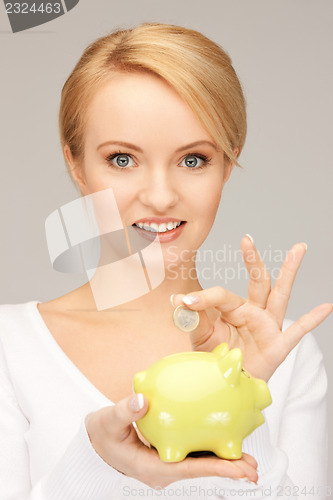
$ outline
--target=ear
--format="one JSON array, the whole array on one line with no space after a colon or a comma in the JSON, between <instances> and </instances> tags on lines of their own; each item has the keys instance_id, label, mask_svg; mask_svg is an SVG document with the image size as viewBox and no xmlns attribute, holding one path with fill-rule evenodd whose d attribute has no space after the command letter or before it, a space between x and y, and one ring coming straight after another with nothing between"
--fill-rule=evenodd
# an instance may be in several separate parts
<instances>
[{"instance_id":1,"label":"ear","mask_svg":"<svg viewBox=\"0 0 333 500\"><path fill-rule=\"evenodd\" d=\"M78 162L74 160L69 146L66 144L64 147L64 156L69 166L70 173L74 182L78 185L80 190L83 195L89 194L86 184L83 168Z\"/></svg>"},{"instance_id":2,"label":"ear","mask_svg":"<svg viewBox=\"0 0 333 500\"><path fill-rule=\"evenodd\" d=\"M227 162L225 162L224 169L224 175L223 182L226 183L229 178L231 173L234 166L234 163L230 160ZM239 153L239 150L240 149L236 148L233 150L235 157L237 157Z\"/></svg>"},{"instance_id":3,"label":"ear","mask_svg":"<svg viewBox=\"0 0 333 500\"><path fill-rule=\"evenodd\" d=\"M234 166L234 165L230 160L227 162L225 162L224 169L223 183L225 184L228 180L230 176L232 170Z\"/></svg>"},{"instance_id":4,"label":"ear","mask_svg":"<svg viewBox=\"0 0 333 500\"><path fill-rule=\"evenodd\" d=\"M218 361L220 370L223 376L229 385L235 387L239 385L243 358L241 349L237 348L233 348L222 358Z\"/></svg>"}]
</instances>

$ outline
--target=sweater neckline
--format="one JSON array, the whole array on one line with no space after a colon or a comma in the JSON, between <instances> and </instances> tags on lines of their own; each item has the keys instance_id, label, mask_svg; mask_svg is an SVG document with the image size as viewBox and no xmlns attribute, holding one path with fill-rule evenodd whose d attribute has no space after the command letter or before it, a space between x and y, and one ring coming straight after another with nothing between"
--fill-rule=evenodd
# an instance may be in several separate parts
<instances>
[{"instance_id":1,"label":"sweater neckline","mask_svg":"<svg viewBox=\"0 0 333 500\"><path fill-rule=\"evenodd\" d=\"M42 301L35 300L28 303L30 304L33 317L38 323L41 328L37 329L44 344L58 361L75 381L89 393L96 400L103 406L113 406L115 403L105 396L80 370L70 359L62 349L53 336L46 324L37 306Z\"/></svg>"}]
</instances>

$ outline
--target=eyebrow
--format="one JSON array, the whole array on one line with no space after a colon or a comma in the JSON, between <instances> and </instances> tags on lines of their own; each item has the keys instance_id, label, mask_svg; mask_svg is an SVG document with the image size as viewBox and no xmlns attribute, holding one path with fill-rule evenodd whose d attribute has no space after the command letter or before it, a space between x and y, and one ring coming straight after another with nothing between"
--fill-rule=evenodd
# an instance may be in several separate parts
<instances>
[{"instance_id":1,"label":"eyebrow","mask_svg":"<svg viewBox=\"0 0 333 500\"><path fill-rule=\"evenodd\" d=\"M127 142L121 141L108 141L101 144L97 147L97 150L104 146L113 144L116 145L120 145L137 151L143 154L143 150L137 146L133 144ZM197 146L205 144L207 144L213 147L216 151L218 150L217 146L213 143L209 141L205 140L200 140L202 141L197 141L181 147L176 150L176 152L180 152L187 149Z\"/></svg>"}]
</instances>

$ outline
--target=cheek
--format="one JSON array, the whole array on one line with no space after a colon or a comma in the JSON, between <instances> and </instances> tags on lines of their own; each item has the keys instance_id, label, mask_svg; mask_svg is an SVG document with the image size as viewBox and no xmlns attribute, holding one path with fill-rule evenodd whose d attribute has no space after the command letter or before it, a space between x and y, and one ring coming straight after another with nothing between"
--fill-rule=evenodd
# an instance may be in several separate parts
<instances>
[{"instance_id":1,"label":"cheek","mask_svg":"<svg viewBox=\"0 0 333 500\"><path fill-rule=\"evenodd\" d=\"M192 193L192 204L193 210L192 219L194 223L193 227L195 236L195 246L199 248L206 239L212 228L217 212L221 198L223 186L223 176L218 174L213 176L213 175L202 180L196 193Z\"/></svg>"},{"instance_id":2,"label":"cheek","mask_svg":"<svg viewBox=\"0 0 333 500\"><path fill-rule=\"evenodd\" d=\"M111 175L107 167L100 163L94 163L87 158L86 163L85 170L86 174L85 176L87 188L90 194L92 193L100 191L111 188L119 206L124 204L124 199L128 198L129 190L126 194L126 181L124 184L124 179L119 178Z\"/></svg>"},{"instance_id":3,"label":"cheek","mask_svg":"<svg viewBox=\"0 0 333 500\"><path fill-rule=\"evenodd\" d=\"M95 152L93 147L88 143L85 148L84 153L84 167L86 175L86 180L87 186L90 192L94 192L113 187L112 184L110 173L107 168L104 158L96 152Z\"/></svg>"},{"instance_id":4,"label":"cheek","mask_svg":"<svg viewBox=\"0 0 333 500\"><path fill-rule=\"evenodd\" d=\"M216 176L218 175L207 178L202 178L200 183L198 183L197 189L191 195L193 206L196 207L195 211L197 215L207 220L214 219L220 202L223 186L223 180L222 176Z\"/></svg>"},{"instance_id":5,"label":"cheek","mask_svg":"<svg viewBox=\"0 0 333 500\"><path fill-rule=\"evenodd\" d=\"M103 170L98 168L94 169L93 167L88 167L86 170L86 178L87 186L90 192L94 192L112 187L113 187L110 176L107 175Z\"/></svg>"}]
</instances>

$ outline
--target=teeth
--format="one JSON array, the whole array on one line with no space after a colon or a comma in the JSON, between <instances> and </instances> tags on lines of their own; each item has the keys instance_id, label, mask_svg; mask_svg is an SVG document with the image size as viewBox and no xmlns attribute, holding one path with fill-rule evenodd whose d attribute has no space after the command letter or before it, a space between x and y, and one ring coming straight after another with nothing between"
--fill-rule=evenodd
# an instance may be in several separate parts
<instances>
[{"instance_id":1,"label":"teeth","mask_svg":"<svg viewBox=\"0 0 333 500\"><path fill-rule=\"evenodd\" d=\"M159 233L168 231L173 229L179 226L181 222L174 222L170 221L167 223L163 223L159 224L153 223L142 223L140 222L136 224L139 227L145 230L152 232L159 232Z\"/></svg>"}]
</instances>

